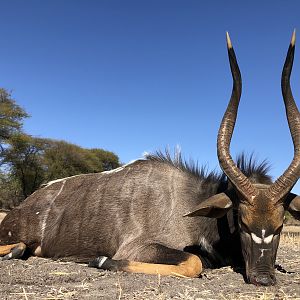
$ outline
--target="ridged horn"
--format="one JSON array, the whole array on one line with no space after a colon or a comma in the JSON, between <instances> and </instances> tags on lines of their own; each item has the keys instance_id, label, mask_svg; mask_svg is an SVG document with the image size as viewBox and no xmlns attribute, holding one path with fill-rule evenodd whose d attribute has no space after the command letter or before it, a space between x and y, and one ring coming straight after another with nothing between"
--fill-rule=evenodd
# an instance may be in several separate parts
<instances>
[{"instance_id":1,"label":"ridged horn","mask_svg":"<svg viewBox=\"0 0 300 300\"><path fill-rule=\"evenodd\" d=\"M253 202L254 197L258 194L257 190L252 184L248 178L241 172L234 162L230 154L230 144L236 120L238 109L242 88L242 82L241 75L236 58L235 54L228 32L226 34L227 42L228 54L230 65L233 81L233 85L231 97L220 126L218 134L217 143L217 150L219 162L220 165L226 175L238 191L242 194L244 199L250 203Z\"/></svg>"},{"instance_id":2,"label":"ridged horn","mask_svg":"<svg viewBox=\"0 0 300 300\"><path fill-rule=\"evenodd\" d=\"M282 93L284 101L288 123L294 146L294 155L293 159L291 163L287 169L271 186L266 192L266 196L272 201L276 202L283 201L284 196L290 191L299 178L300 174L300 115L294 99L292 93L290 83L290 77L292 69L294 57L296 33L294 29L282 73L281 83Z\"/></svg>"}]
</instances>

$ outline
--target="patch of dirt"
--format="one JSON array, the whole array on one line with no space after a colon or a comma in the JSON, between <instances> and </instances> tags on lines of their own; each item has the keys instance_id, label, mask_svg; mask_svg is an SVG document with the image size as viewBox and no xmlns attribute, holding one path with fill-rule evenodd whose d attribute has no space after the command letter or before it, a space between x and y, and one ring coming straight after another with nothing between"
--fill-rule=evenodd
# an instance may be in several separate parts
<instances>
[{"instance_id":1,"label":"patch of dirt","mask_svg":"<svg viewBox=\"0 0 300 300\"><path fill-rule=\"evenodd\" d=\"M300 255L300 239L299 232L283 234L278 254L277 262L287 273L276 271L278 285L271 287L258 287L245 283L241 274L235 272L229 267L205 271L200 278L192 279L138 274L118 273L90 268L82 264L60 262L47 259L32 257L25 261L21 260L4 261L0 262L0 299L23 299L27 300L36 299L123 299L150 300L183 299L187 300L198 299L225 299L229 300L238 299L262 299L266 300L277 299L287 299L300 300Z\"/></svg>"}]
</instances>

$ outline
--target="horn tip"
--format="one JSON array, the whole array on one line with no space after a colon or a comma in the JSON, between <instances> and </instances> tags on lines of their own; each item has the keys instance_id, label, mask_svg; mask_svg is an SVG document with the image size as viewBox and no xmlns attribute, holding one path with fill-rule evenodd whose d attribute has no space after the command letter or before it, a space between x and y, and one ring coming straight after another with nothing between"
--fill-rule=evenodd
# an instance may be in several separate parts
<instances>
[{"instance_id":1,"label":"horn tip","mask_svg":"<svg viewBox=\"0 0 300 300\"><path fill-rule=\"evenodd\" d=\"M232 47L232 45L228 31L226 31L226 35L227 45L228 49L231 49Z\"/></svg>"},{"instance_id":2,"label":"horn tip","mask_svg":"<svg viewBox=\"0 0 300 300\"><path fill-rule=\"evenodd\" d=\"M291 46L295 46L296 36L296 29L294 29L291 40Z\"/></svg>"}]
</instances>

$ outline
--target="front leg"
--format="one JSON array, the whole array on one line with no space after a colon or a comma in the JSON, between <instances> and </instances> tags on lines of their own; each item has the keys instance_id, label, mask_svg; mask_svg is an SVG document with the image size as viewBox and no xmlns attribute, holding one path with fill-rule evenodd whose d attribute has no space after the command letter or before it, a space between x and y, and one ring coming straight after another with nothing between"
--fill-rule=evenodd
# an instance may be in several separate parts
<instances>
[{"instance_id":1,"label":"front leg","mask_svg":"<svg viewBox=\"0 0 300 300\"><path fill-rule=\"evenodd\" d=\"M0 260L8 260L16 258L21 258L23 255L26 249L26 245L22 242L16 244L4 245L0 246Z\"/></svg>"},{"instance_id":2,"label":"front leg","mask_svg":"<svg viewBox=\"0 0 300 300\"><path fill-rule=\"evenodd\" d=\"M172 275L188 277L198 277L202 271L202 264L200 259L198 256L178 250L172 249L159 244L152 244L135 254L135 261L125 260L116 260L101 256L90 262L88 266L113 271L123 271L133 273L157 274L166 275Z\"/></svg>"}]
</instances>

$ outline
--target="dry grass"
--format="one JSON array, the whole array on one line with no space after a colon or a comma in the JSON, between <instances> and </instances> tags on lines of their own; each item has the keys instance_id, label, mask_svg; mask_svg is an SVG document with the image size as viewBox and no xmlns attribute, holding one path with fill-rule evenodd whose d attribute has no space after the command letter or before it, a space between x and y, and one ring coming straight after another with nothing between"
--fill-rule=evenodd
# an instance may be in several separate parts
<instances>
[{"instance_id":1,"label":"dry grass","mask_svg":"<svg viewBox=\"0 0 300 300\"><path fill-rule=\"evenodd\" d=\"M281 234L280 241L280 245L282 246L289 245L287 246L294 248L292 249L299 250L300 248L300 226L294 227L292 231L285 231Z\"/></svg>"}]
</instances>

